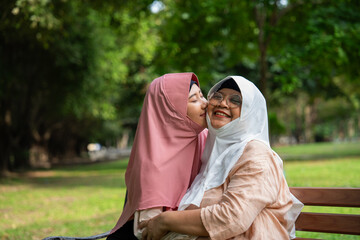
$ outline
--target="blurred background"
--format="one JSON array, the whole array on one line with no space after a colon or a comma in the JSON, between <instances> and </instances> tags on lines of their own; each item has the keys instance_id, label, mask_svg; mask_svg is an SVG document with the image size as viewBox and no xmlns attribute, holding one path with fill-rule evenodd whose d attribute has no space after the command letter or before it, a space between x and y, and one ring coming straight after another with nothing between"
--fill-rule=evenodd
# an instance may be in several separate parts
<instances>
[{"instance_id":1,"label":"blurred background","mask_svg":"<svg viewBox=\"0 0 360 240\"><path fill-rule=\"evenodd\" d=\"M155 1L151 0L94 1L48 0L2 0L0 6L0 144L1 172L40 167L49 167L54 164L75 161L88 157L88 144L94 143L106 148L127 149L131 146L147 85L156 77L171 72L194 72L199 78L204 94L216 82L229 75L242 75L256 84L268 100L271 144L292 144L331 141L355 141L359 139L360 117L360 3L355 0L314 0L310 1L290 0L255 0L251 1L221 0L186 1L174 0Z\"/></svg>"},{"instance_id":2,"label":"blurred background","mask_svg":"<svg viewBox=\"0 0 360 240\"><path fill-rule=\"evenodd\" d=\"M204 94L218 81L229 75L241 75L255 83L267 99L271 142L284 161L285 172L289 186L360 187L360 4L358 0L160 0L1 0L0 5L0 176L0 239L39 239L51 235L85 236L108 231L114 226L123 206L125 190L124 174L147 86L153 79L166 73L181 72L194 72L199 78ZM327 239L360 239L355 237L319 235ZM337 212L359 214L359 210L343 209ZM320 237L315 234L299 236ZM78 164L91 162L98 164Z\"/></svg>"}]
</instances>

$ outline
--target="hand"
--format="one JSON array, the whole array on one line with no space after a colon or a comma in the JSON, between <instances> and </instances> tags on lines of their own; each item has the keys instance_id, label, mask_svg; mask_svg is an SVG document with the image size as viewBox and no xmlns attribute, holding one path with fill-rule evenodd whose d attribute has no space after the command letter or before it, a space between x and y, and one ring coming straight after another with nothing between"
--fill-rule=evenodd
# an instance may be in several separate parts
<instances>
[{"instance_id":1,"label":"hand","mask_svg":"<svg viewBox=\"0 0 360 240\"><path fill-rule=\"evenodd\" d=\"M159 214L159 215L151 219L144 221L139 224L139 228L141 229L145 228L144 229L142 233L142 239L145 240L159 240L164 236L165 236L168 231L166 228L164 223L163 222L162 214Z\"/></svg>"}]
</instances>

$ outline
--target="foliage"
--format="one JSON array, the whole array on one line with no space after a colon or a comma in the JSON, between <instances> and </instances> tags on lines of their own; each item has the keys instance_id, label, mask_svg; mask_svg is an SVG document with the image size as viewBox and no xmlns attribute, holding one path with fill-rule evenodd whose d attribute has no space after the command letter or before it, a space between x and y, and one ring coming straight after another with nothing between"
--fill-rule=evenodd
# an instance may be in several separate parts
<instances>
[{"instance_id":1,"label":"foliage","mask_svg":"<svg viewBox=\"0 0 360 240\"><path fill-rule=\"evenodd\" d=\"M316 4L309 2L303 5L291 13L287 22L283 21L280 25L282 29L288 29L290 24L292 26L291 31L283 32L282 36L276 39L278 55L275 68L282 73L276 76L275 80L281 82L283 89L289 92L294 92L299 87L303 88L309 95L316 96L321 94L327 97L332 97L342 91L342 84L336 83L336 77L340 77L342 83L349 82L358 82L359 78L359 68L354 68L352 63L360 61L360 55L355 51L353 51L355 45L359 40L359 27L360 19L359 8L358 4L353 1L323 1Z\"/></svg>"},{"instance_id":2,"label":"foliage","mask_svg":"<svg viewBox=\"0 0 360 240\"><path fill-rule=\"evenodd\" d=\"M272 131L268 134L272 137L275 137L280 135L284 133L285 133L285 127L279 120L276 114L277 113L271 112L268 113L269 123L269 129Z\"/></svg>"},{"instance_id":3,"label":"foliage","mask_svg":"<svg viewBox=\"0 0 360 240\"><path fill-rule=\"evenodd\" d=\"M106 121L118 121L118 111L115 106L121 99L122 86L134 81L143 88L144 82L149 81L139 70L151 60L156 39L151 36L151 21L143 21L148 11L146 2L139 3L135 1L115 10L116 3L100 9L95 9L95 5L80 1L26 1L6 2L6 8L1 14L4 21L1 25L1 53L0 57L2 78L0 84L1 129L6 133L1 136L2 150L2 168L13 169L27 167L30 147L35 144L45 146L53 156L65 155L69 151L75 150L79 153L91 139L102 140L119 132L102 131L109 134L99 136ZM138 109L127 117L140 114ZM143 44L145 38L153 40ZM22 156L16 156L14 152L20 152ZM121 112L123 118L128 113ZM139 100L132 103L139 105Z\"/></svg>"},{"instance_id":4,"label":"foliage","mask_svg":"<svg viewBox=\"0 0 360 240\"><path fill-rule=\"evenodd\" d=\"M33 146L40 146L51 160L79 155L91 141L114 145L122 134L134 135L147 85L154 78L167 72L179 72L192 71L198 75L205 93L217 81L228 75L241 75L253 81L263 92L268 102L271 132L278 136L285 132L299 142L333 139L346 128L342 126L359 120L360 95L359 72L360 54L357 50L360 40L360 9L356 0L271 1L267 0L241 1L228 0L178 1L165 0L161 1L116 1L20 0L14 1L4 0L0 12L0 137L1 171L28 168ZM320 106L333 109L327 113ZM330 104L324 102L331 99Z\"/></svg>"}]
</instances>

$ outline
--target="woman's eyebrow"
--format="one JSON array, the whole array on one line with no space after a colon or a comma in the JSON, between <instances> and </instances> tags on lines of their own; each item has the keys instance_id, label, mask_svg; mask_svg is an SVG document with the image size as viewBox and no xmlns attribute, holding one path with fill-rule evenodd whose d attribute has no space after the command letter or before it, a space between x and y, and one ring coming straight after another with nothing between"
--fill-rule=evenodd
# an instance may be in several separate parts
<instances>
[{"instance_id":1,"label":"woman's eyebrow","mask_svg":"<svg viewBox=\"0 0 360 240\"><path fill-rule=\"evenodd\" d=\"M189 99L196 95L196 93L193 94L188 97L188 99Z\"/></svg>"},{"instance_id":2,"label":"woman's eyebrow","mask_svg":"<svg viewBox=\"0 0 360 240\"><path fill-rule=\"evenodd\" d=\"M217 92L224 96L228 96L237 95L241 97L242 97L242 95L237 93L231 94L227 94L220 91L222 90L218 91Z\"/></svg>"},{"instance_id":3,"label":"woman's eyebrow","mask_svg":"<svg viewBox=\"0 0 360 240\"><path fill-rule=\"evenodd\" d=\"M191 95L187 98L189 99L196 95L197 93L195 93ZM197 92L201 95L202 94L201 90L198 91L200 92Z\"/></svg>"}]
</instances>

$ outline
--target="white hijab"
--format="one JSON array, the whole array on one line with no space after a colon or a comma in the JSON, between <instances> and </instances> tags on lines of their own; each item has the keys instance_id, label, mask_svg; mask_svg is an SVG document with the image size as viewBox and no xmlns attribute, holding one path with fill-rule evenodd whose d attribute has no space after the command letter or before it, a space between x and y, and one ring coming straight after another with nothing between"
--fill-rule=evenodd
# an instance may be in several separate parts
<instances>
[{"instance_id":1,"label":"white hijab","mask_svg":"<svg viewBox=\"0 0 360 240\"><path fill-rule=\"evenodd\" d=\"M268 129L268 118L265 98L254 84L241 76L229 76L219 82L210 89L208 96L219 89L225 81L232 80L237 84L241 92L242 98L242 103L241 114L239 118L229 123L218 129L212 128L208 114L206 119L208 124L209 133L202 158L202 167L191 186L182 199L179 206L179 210L184 210L191 204L199 206L202 200L205 191L222 185L225 181L229 173L242 154L245 147L250 140L258 140L263 142L270 148ZM286 217L288 222L292 223L288 230L294 233L294 223L302 208L302 203L293 196L294 206ZM282 167L282 160L276 153L278 159L278 163Z\"/></svg>"}]
</instances>

